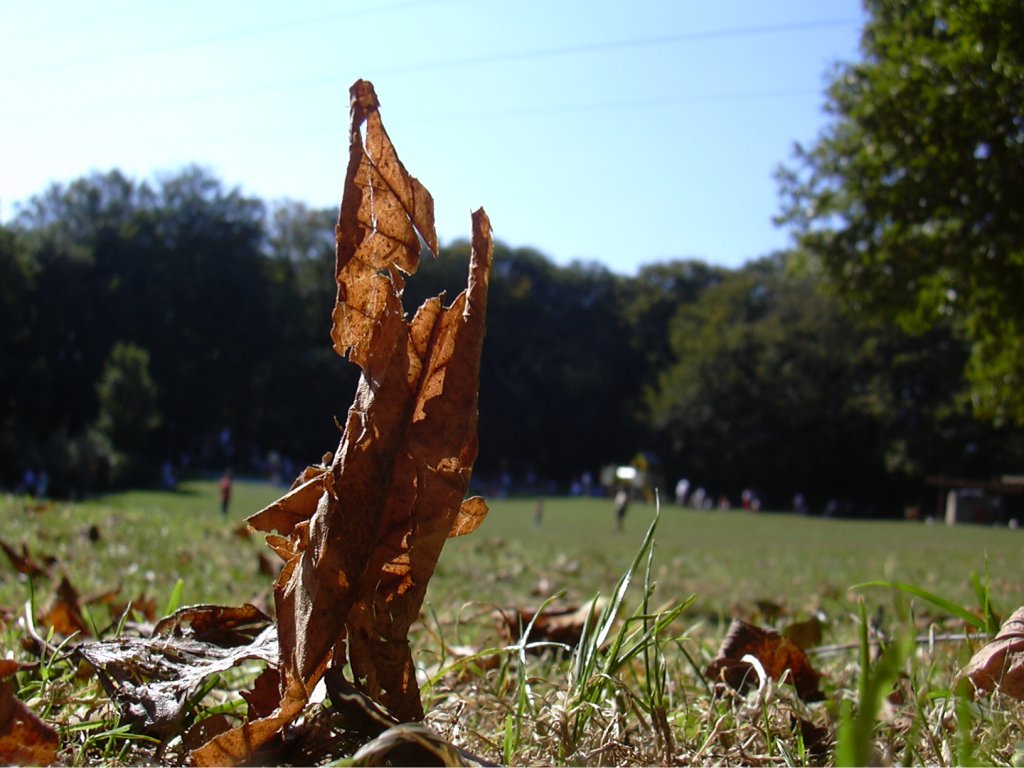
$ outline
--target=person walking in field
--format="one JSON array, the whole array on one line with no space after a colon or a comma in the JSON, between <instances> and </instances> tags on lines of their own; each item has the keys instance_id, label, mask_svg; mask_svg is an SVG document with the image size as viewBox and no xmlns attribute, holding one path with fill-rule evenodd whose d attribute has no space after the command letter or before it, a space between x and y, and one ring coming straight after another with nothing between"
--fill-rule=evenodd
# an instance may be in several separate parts
<instances>
[{"instance_id":1,"label":"person walking in field","mask_svg":"<svg viewBox=\"0 0 1024 768\"><path fill-rule=\"evenodd\" d=\"M220 491L221 509L222 516L226 517L231 498L232 484L232 473L230 469L226 469L220 481L219 487Z\"/></svg>"},{"instance_id":2,"label":"person walking in field","mask_svg":"<svg viewBox=\"0 0 1024 768\"><path fill-rule=\"evenodd\" d=\"M616 528L619 532L623 530L624 519L628 509L629 499L629 492L624 488L620 488L615 497L614 501L615 505Z\"/></svg>"}]
</instances>

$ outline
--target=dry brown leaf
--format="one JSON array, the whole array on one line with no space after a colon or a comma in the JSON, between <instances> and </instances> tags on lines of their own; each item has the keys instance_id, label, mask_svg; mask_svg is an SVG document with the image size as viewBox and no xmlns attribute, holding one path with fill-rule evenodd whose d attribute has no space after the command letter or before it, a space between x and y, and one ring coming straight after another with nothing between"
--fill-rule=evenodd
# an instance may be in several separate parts
<instances>
[{"instance_id":1,"label":"dry brown leaf","mask_svg":"<svg viewBox=\"0 0 1024 768\"><path fill-rule=\"evenodd\" d=\"M183 607L157 622L153 630L153 636L186 637L224 647L231 647L249 644L270 622L270 618L252 604L246 604L236 607L209 605L195 605Z\"/></svg>"},{"instance_id":2,"label":"dry brown leaf","mask_svg":"<svg viewBox=\"0 0 1024 768\"><path fill-rule=\"evenodd\" d=\"M439 297L426 301L409 322L401 302L405 279L417 269L421 246L437 253L431 194L403 167L382 124L372 83L360 80L351 87L350 156L337 228L337 301L333 314L332 339L336 351L361 367L361 376L337 451L303 472L284 497L247 519L252 528L269 533L267 545L285 561L275 585L283 695L277 711L216 738L192 755L197 761L228 762L247 760L303 708L304 698L332 663L339 670L349 663L360 691L404 721L423 717L407 634L418 613L445 539L477 529L487 512L482 498L464 499L476 453L477 393L492 246L489 221L482 209L473 214L472 249L467 288L446 308Z\"/></svg>"},{"instance_id":3,"label":"dry brown leaf","mask_svg":"<svg viewBox=\"0 0 1024 768\"><path fill-rule=\"evenodd\" d=\"M143 590L136 598L126 602L122 602L115 600L109 603L110 612L112 617L117 618L123 616L129 608L134 612L137 612L145 621L152 622L156 620L157 614L157 607L156 600L152 597L147 596Z\"/></svg>"},{"instance_id":4,"label":"dry brown leaf","mask_svg":"<svg viewBox=\"0 0 1024 768\"><path fill-rule=\"evenodd\" d=\"M47 575L55 560L49 557L44 563L37 562L29 553L27 545L23 543L21 547L21 553L19 553L6 542L0 539L0 547L9 559L13 567L20 573L30 576Z\"/></svg>"},{"instance_id":5,"label":"dry brown leaf","mask_svg":"<svg viewBox=\"0 0 1024 768\"><path fill-rule=\"evenodd\" d=\"M24 666L10 659L1 659L0 664L0 765L50 765L55 761L59 743L58 733L23 703L15 697L15 686L7 679Z\"/></svg>"},{"instance_id":6,"label":"dry brown leaf","mask_svg":"<svg viewBox=\"0 0 1024 768\"><path fill-rule=\"evenodd\" d=\"M256 634L256 621L250 610L210 606L195 606L182 610L162 621L162 632L151 638L122 637L79 645L73 652L93 668L106 692L119 706L124 716L144 732L163 737L174 734L180 729L189 699L210 675L228 670L248 659L257 659L272 664L277 664L279 651L275 628L264 618L262 631ZM254 635L249 642L239 644L239 638Z\"/></svg>"},{"instance_id":7,"label":"dry brown leaf","mask_svg":"<svg viewBox=\"0 0 1024 768\"><path fill-rule=\"evenodd\" d=\"M760 661L766 674L774 680L786 680L795 687L800 698L806 702L819 701L824 698L819 688L819 675L812 667L805 653L791 641L773 630L761 628L734 618L717 656L706 668L705 673L711 679L724 682L734 689L742 691L756 682L757 677L752 665L742 658L749 654Z\"/></svg>"},{"instance_id":8,"label":"dry brown leaf","mask_svg":"<svg viewBox=\"0 0 1024 768\"><path fill-rule=\"evenodd\" d=\"M93 635L82 614L79 597L77 592L66 577L62 578L54 595L40 617L41 624L52 627L55 632L66 637L78 633L83 636Z\"/></svg>"},{"instance_id":9,"label":"dry brown leaf","mask_svg":"<svg viewBox=\"0 0 1024 768\"><path fill-rule=\"evenodd\" d=\"M283 728L294 720L301 713L309 698L309 692L304 688L300 679L294 676L288 683L284 693L278 695L279 702L276 709L264 717L246 722L242 726L218 735L201 747L191 752L192 763L197 766L221 766L238 765L248 761L264 746L277 737Z\"/></svg>"},{"instance_id":10,"label":"dry brown leaf","mask_svg":"<svg viewBox=\"0 0 1024 768\"><path fill-rule=\"evenodd\" d=\"M997 689L1002 693L1017 699L1024 699L1024 607L1020 607L1004 622L996 636L988 643L976 652L962 672L980 692L989 693Z\"/></svg>"},{"instance_id":11,"label":"dry brown leaf","mask_svg":"<svg viewBox=\"0 0 1024 768\"><path fill-rule=\"evenodd\" d=\"M787 624L782 631L783 636L791 641L801 649L806 650L820 645L823 637L823 622L817 616L813 616L808 619Z\"/></svg>"},{"instance_id":12,"label":"dry brown leaf","mask_svg":"<svg viewBox=\"0 0 1024 768\"><path fill-rule=\"evenodd\" d=\"M536 610L517 608L498 608L492 614L497 628L508 643L518 642L529 623L533 621L528 640L530 643L539 642L549 642L563 644L573 649L580 641L585 624L591 616L598 616L606 604L607 600L599 600L563 609L548 609L538 614Z\"/></svg>"}]
</instances>

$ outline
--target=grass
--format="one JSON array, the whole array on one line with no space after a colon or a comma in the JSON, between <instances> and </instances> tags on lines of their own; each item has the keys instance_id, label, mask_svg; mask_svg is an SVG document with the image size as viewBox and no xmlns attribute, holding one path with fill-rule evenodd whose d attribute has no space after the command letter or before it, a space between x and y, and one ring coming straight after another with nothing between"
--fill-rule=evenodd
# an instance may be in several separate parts
<instances>
[{"instance_id":1,"label":"grass","mask_svg":"<svg viewBox=\"0 0 1024 768\"><path fill-rule=\"evenodd\" d=\"M782 765L885 761L904 764L1024 764L1022 704L998 696L975 701L958 689L954 674L984 640L963 633L985 622L989 608L1004 616L1024 602L1024 583L1019 566L1024 534L1005 529L898 522L831 520L780 514L663 509L653 535L654 505L633 504L622 532L616 532L612 503L603 499L544 499L542 522L535 526L536 499L492 501L489 518L475 534L447 542L412 639L421 669L428 724L452 742L492 761L600 765L699 763ZM144 592L162 609L172 602L237 604L249 600L269 609L271 578L258 569L266 548L258 537L243 539L234 530L243 517L278 497L283 489L262 483L237 481L230 514L221 518L215 482L195 481L173 493L133 492L76 504L52 503L41 508L26 498L0 499L0 538L38 558L51 554L82 595L118 588L126 599ZM821 674L825 702L806 705L790 686L769 681L753 693L715 692L703 675L733 616L776 627L812 615L824 617L824 650L811 651L811 662ZM61 727L65 763L127 763L151 760L153 746L124 728L93 683L78 679L69 665L55 662L43 672L19 672L19 695ZM598 593L607 599L575 652L528 653L525 643L508 647L490 617L495 606L579 605ZM38 577L32 584L0 562L0 605L6 616L0 651L24 659L16 618L33 592L42 603L52 586ZM91 622L99 628L118 621L97 604Z\"/></svg>"}]
</instances>

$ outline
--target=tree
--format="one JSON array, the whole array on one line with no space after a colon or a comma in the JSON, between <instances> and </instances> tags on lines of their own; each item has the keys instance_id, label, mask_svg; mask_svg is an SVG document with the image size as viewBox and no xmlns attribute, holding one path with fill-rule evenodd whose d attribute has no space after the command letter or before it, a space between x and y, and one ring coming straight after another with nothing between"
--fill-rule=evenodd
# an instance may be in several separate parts
<instances>
[{"instance_id":1,"label":"tree","mask_svg":"<svg viewBox=\"0 0 1024 768\"><path fill-rule=\"evenodd\" d=\"M38 460L26 448L32 445L34 436L33 421L34 390L31 373L36 373L40 363L38 352L32 344L32 331L38 307L35 301L35 266L15 232L0 226L0 330L0 382L0 483L13 484L25 464L31 464Z\"/></svg>"},{"instance_id":2,"label":"tree","mask_svg":"<svg viewBox=\"0 0 1024 768\"><path fill-rule=\"evenodd\" d=\"M112 349L96 387L99 404L99 412L96 427L110 438L117 450L142 451L146 449L149 437L160 422L157 387L150 374L149 365L150 356L147 351L133 344L120 342Z\"/></svg>"},{"instance_id":3,"label":"tree","mask_svg":"<svg viewBox=\"0 0 1024 768\"><path fill-rule=\"evenodd\" d=\"M796 166L779 171L784 203L780 220L794 225L801 246L820 261L834 286L854 312L897 321L905 329L919 334L947 323L971 346L965 370L975 415L998 423L1024 423L1024 208L1024 6L1017 0L930 0L865 0L869 17L861 39L862 61L839 66L827 93L826 108L833 120L810 148L796 147Z\"/></svg>"},{"instance_id":4,"label":"tree","mask_svg":"<svg viewBox=\"0 0 1024 768\"><path fill-rule=\"evenodd\" d=\"M662 371L647 394L653 432L662 436L661 449L670 470L717 493L737 494L744 488L754 488L772 508L784 508L799 490L818 506L830 498L863 498L872 496L883 473L870 447L871 421L847 406L857 382L858 340L849 322L835 312L828 298L818 291L813 278L789 275L784 255L753 262L703 292L697 302L682 305L669 326L674 362Z\"/></svg>"}]
</instances>

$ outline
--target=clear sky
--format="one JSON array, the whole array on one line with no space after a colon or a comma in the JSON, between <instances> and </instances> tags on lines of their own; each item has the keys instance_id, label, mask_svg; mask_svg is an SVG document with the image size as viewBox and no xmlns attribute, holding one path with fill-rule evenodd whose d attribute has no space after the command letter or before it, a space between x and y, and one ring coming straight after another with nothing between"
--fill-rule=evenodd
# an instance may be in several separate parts
<instances>
[{"instance_id":1,"label":"clear sky","mask_svg":"<svg viewBox=\"0 0 1024 768\"><path fill-rule=\"evenodd\" d=\"M317 207L337 206L345 170L349 84L361 77L374 81L389 133L407 167L434 195L441 243L469 235L469 211L483 204L499 239L511 246L533 246L562 265L576 259L597 261L624 275L647 263L685 256L733 267L789 244L788 235L770 222L779 207L773 169L790 158L794 141L811 142L824 124L822 93L832 64L855 59L863 12L858 0L521 0L510 2L473 0L96 0L92 2L0 0L0 218L9 222L20 200L93 171L119 170L140 181L195 163L208 168L226 184L270 202L289 199Z\"/></svg>"}]
</instances>

